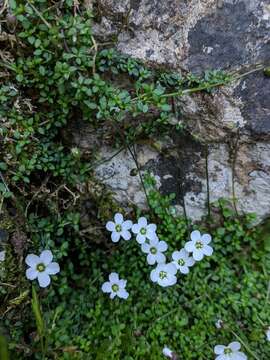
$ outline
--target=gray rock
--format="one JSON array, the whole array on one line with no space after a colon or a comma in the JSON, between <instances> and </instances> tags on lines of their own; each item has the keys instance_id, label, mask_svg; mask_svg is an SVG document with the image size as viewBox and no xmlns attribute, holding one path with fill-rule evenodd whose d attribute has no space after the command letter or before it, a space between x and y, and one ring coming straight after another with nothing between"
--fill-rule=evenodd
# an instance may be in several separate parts
<instances>
[{"instance_id":1,"label":"gray rock","mask_svg":"<svg viewBox=\"0 0 270 360\"><path fill-rule=\"evenodd\" d=\"M256 212L261 220L270 214L270 79L258 72L239 80L230 86L224 87L211 94L200 93L177 99L183 110L183 120L191 136L184 137L175 134L161 141L161 152L144 145L137 146L138 161L142 171L150 171L157 177L160 189L164 193L176 192L175 206L181 207L185 203L187 214L194 219L198 219L206 213L207 191L207 171L209 178L210 201L214 201L222 197L233 199L239 212ZM95 25L96 36L104 37L118 34L118 50L133 57L139 58L148 64L160 65L184 71L192 71L199 74L208 69L224 69L230 71L236 71L244 67L248 70L256 67L258 63L270 64L270 0L169 0L165 1L151 0L99 0L101 12L101 21ZM122 152L106 163L97 167L96 176L113 190L117 199L124 204L134 203L142 207L147 206L138 175L132 176L132 170L135 166L132 156L126 152ZM103 145L100 150L100 159L112 156L113 150ZM208 169L206 169L206 147L208 151Z\"/></svg>"}]
</instances>

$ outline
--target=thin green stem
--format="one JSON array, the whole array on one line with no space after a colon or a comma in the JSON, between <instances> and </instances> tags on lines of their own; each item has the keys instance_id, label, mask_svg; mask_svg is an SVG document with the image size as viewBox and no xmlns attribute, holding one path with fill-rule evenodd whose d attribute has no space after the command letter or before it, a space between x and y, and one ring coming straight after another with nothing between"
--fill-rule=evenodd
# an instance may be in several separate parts
<instances>
[{"instance_id":1,"label":"thin green stem","mask_svg":"<svg viewBox=\"0 0 270 360\"><path fill-rule=\"evenodd\" d=\"M133 143L133 151L131 150L131 146L130 146L127 141L126 145L135 163L138 173L143 189L143 190L145 194L149 209L150 209L151 212L152 210L149 199L146 188L144 182L143 177L141 173L139 164L137 158L135 148Z\"/></svg>"},{"instance_id":2,"label":"thin green stem","mask_svg":"<svg viewBox=\"0 0 270 360\"><path fill-rule=\"evenodd\" d=\"M26 0L27 4L33 9L40 18L48 28L51 28L52 27L51 24L49 24L43 16L36 7L27 0Z\"/></svg>"},{"instance_id":3,"label":"thin green stem","mask_svg":"<svg viewBox=\"0 0 270 360\"><path fill-rule=\"evenodd\" d=\"M177 96L181 96L204 90L206 90L228 84L229 82L238 80L251 74L258 71L262 70L264 67L263 65L259 67L238 75L229 79L224 80L213 84L207 84L203 85L193 88L182 90L175 92L161 95L161 98L172 97Z\"/></svg>"}]
</instances>

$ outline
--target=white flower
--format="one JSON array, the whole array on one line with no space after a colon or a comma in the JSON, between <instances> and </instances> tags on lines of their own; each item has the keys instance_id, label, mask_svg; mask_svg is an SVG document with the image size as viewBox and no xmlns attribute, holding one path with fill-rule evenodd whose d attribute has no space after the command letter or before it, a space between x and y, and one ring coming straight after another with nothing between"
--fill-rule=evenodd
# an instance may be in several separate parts
<instances>
[{"instance_id":1,"label":"white flower","mask_svg":"<svg viewBox=\"0 0 270 360\"><path fill-rule=\"evenodd\" d=\"M221 329L223 325L223 321L220 319L218 319L215 324L215 325L217 329Z\"/></svg>"},{"instance_id":2,"label":"white flower","mask_svg":"<svg viewBox=\"0 0 270 360\"><path fill-rule=\"evenodd\" d=\"M269 326L266 332L266 335L267 341L270 341L270 328Z\"/></svg>"},{"instance_id":3,"label":"white flower","mask_svg":"<svg viewBox=\"0 0 270 360\"><path fill-rule=\"evenodd\" d=\"M167 357L172 359L173 357L173 353L168 347L164 347L163 350L163 355Z\"/></svg>"},{"instance_id":4,"label":"white flower","mask_svg":"<svg viewBox=\"0 0 270 360\"><path fill-rule=\"evenodd\" d=\"M215 354L219 356L216 357L216 360L247 360L247 356L242 352L239 351L241 347L241 344L238 342L233 342L228 345L229 346L219 345L215 346L214 351Z\"/></svg>"},{"instance_id":5,"label":"white flower","mask_svg":"<svg viewBox=\"0 0 270 360\"><path fill-rule=\"evenodd\" d=\"M5 260L5 251L1 251L0 254L0 262L6 261Z\"/></svg>"},{"instance_id":6,"label":"white flower","mask_svg":"<svg viewBox=\"0 0 270 360\"><path fill-rule=\"evenodd\" d=\"M136 240L139 244L143 244L146 240L146 239L151 240L155 239L157 237L156 232L157 226L154 224L147 224L147 219L144 217L142 217L138 219L138 223L133 225L132 228L132 232L135 234L137 234L136 239Z\"/></svg>"},{"instance_id":7,"label":"white flower","mask_svg":"<svg viewBox=\"0 0 270 360\"><path fill-rule=\"evenodd\" d=\"M205 255L210 256L212 255L213 251L212 247L208 245L211 241L211 235L207 234L200 235L202 234L197 230L196 230L191 233L190 238L191 236L191 241L187 242L185 245L185 250L191 253L194 259L194 260L198 261L202 260L202 259Z\"/></svg>"},{"instance_id":8,"label":"white flower","mask_svg":"<svg viewBox=\"0 0 270 360\"><path fill-rule=\"evenodd\" d=\"M109 281L104 283L102 286L102 291L105 293L110 293L110 298L112 299L116 297L117 296L120 298L127 299L129 295L129 294L125 289L127 281L122 279L119 279L119 277L118 273L114 273L114 272L109 275Z\"/></svg>"},{"instance_id":9,"label":"white flower","mask_svg":"<svg viewBox=\"0 0 270 360\"><path fill-rule=\"evenodd\" d=\"M116 213L114 217L115 222L109 221L107 222L106 227L107 230L112 232L111 237L112 241L117 243L120 239L121 236L125 240L130 240L131 238L131 234L129 230L131 229L132 225L132 221L128 220L124 221L123 216L122 214L118 213Z\"/></svg>"},{"instance_id":10,"label":"white flower","mask_svg":"<svg viewBox=\"0 0 270 360\"><path fill-rule=\"evenodd\" d=\"M156 268L155 269L151 271L150 277L153 282L157 282L160 286L165 287L174 285L177 281L177 279L175 275L177 271L176 267L173 263L169 263L167 264L158 264Z\"/></svg>"},{"instance_id":11,"label":"white flower","mask_svg":"<svg viewBox=\"0 0 270 360\"><path fill-rule=\"evenodd\" d=\"M147 256L147 260L148 264L152 265L156 263L165 263L166 259L165 255L162 253L167 250L168 246L166 242L164 241L159 241L158 237L153 238L155 239L149 240L149 243L144 242L141 246L141 248L143 252L148 254Z\"/></svg>"},{"instance_id":12,"label":"white flower","mask_svg":"<svg viewBox=\"0 0 270 360\"><path fill-rule=\"evenodd\" d=\"M189 267L193 266L195 262L195 261L184 248L179 251L174 251L172 255L173 263L180 272L184 274L188 274L189 272Z\"/></svg>"},{"instance_id":13,"label":"white flower","mask_svg":"<svg viewBox=\"0 0 270 360\"><path fill-rule=\"evenodd\" d=\"M56 275L60 270L59 264L55 262L52 262L53 256L51 250L43 250L39 256L32 254L27 255L25 262L29 267L26 271L26 276L28 280L33 280L37 278L39 283L40 287L47 287L50 283L50 275Z\"/></svg>"}]
</instances>

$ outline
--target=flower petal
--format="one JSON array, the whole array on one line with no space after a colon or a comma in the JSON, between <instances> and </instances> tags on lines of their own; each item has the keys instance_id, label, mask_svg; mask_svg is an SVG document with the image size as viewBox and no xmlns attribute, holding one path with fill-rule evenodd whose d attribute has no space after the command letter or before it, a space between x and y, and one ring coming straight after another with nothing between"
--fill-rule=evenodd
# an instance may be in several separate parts
<instances>
[{"instance_id":1,"label":"flower petal","mask_svg":"<svg viewBox=\"0 0 270 360\"><path fill-rule=\"evenodd\" d=\"M218 355L215 360L229 360L228 356L230 355L228 355L224 354L226 355L222 354L220 355Z\"/></svg>"},{"instance_id":2,"label":"flower petal","mask_svg":"<svg viewBox=\"0 0 270 360\"><path fill-rule=\"evenodd\" d=\"M45 270L47 274L52 275L54 275L60 272L60 267L58 263L56 262L51 262L46 268L46 270Z\"/></svg>"},{"instance_id":3,"label":"flower petal","mask_svg":"<svg viewBox=\"0 0 270 360\"><path fill-rule=\"evenodd\" d=\"M112 291L111 284L110 282L105 282L104 284L103 282L102 288L101 288L104 293L110 293Z\"/></svg>"},{"instance_id":4,"label":"flower petal","mask_svg":"<svg viewBox=\"0 0 270 360\"><path fill-rule=\"evenodd\" d=\"M184 274L188 274L189 272L189 270L188 266L187 266L183 265L185 266L180 266L179 269L180 272Z\"/></svg>"},{"instance_id":5,"label":"flower petal","mask_svg":"<svg viewBox=\"0 0 270 360\"><path fill-rule=\"evenodd\" d=\"M107 230L112 232L115 231L115 223L111 221L108 221L106 224L106 228Z\"/></svg>"},{"instance_id":6,"label":"flower petal","mask_svg":"<svg viewBox=\"0 0 270 360\"><path fill-rule=\"evenodd\" d=\"M208 245L205 245L202 250L203 250L203 253L208 256L211 256L213 253L213 248Z\"/></svg>"},{"instance_id":7,"label":"flower petal","mask_svg":"<svg viewBox=\"0 0 270 360\"><path fill-rule=\"evenodd\" d=\"M30 280L32 280L36 279L38 275L38 271L32 268L28 268L26 271L26 278Z\"/></svg>"},{"instance_id":8,"label":"flower petal","mask_svg":"<svg viewBox=\"0 0 270 360\"><path fill-rule=\"evenodd\" d=\"M114 217L115 223L118 224L122 224L123 222L123 215L120 213L116 213Z\"/></svg>"},{"instance_id":9,"label":"flower petal","mask_svg":"<svg viewBox=\"0 0 270 360\"><path fill-rule=\"evenodd\" d=\"M131 229L133 225L132 221L128 220L127 220L123 222L122 227L123 230L127 230Z\"/></svg>"},{"instance_id":10,"label":"flower petal","mask_svg":"<svg viewBox=\"0 0 270 360\"><path fill-rule=\"evenodd\" d=\"M147 225L147 219L144 217L140 217L138 220L138 224L140 227L140 228L148 226Z\"/></svg>"},{"instance_id":11,"label":"flower petal","mask_svg":"<svg viewBox=\"0 0 270 360\"><path fill-rule=\"evenodd\" d=\"M120 233L116 232L112 232L111 236L111 240L114 242L118 242L120 238L121 234L120 236Z\"/></svg>"},{"instance_id":12,"label":"flower petal","mask_svg":"<svg viewBox=\"0 0 270 360\"><path fill-rule=\"evenodd\" d=\"M218 355L223 354L226 347L223 345L216 345L214 348L214 353Z\"/></svg>"},{"instance_id":13,"label":"flower petal","mask_svg":"<svg viewBox=\"0 0 270 360\"><path fill-rule=\"evenodd\" d=\"M158 263L164 263L166 262L166 258L164 254L163 253L159 253L159 251L155 256L155 261Z\"/></svg>"},{"instance_id":14,"label":"flower petal","mask_svg":"<svg viewBox=\"0 0 270 360\"><path fill-rule=\"evenodd\" d=\"M124 239L125 240L130 240L131 238L131 233L130 232L126 230L127 231L123 231L122 230L121 235Z\"/></svg>"},{"instance_id":15,"label":"flower petal","mask_svg":"<svg viewBox=\"0 0 270 360\"><path fill-rule=\"evenodd\" d=\"M184 247L187 252L193 252L194 248L194 241L188 241L185 245Z\"/></svg>"},{"instance_id":16,"label":"flower petal","mask_svg":"<svg viewBox=\"0 0 270 360\"><path fill-rule=\"evenodd\" d=\"M177 271L177 270L176 266L172 263L169 263L165 265L165 271L168 271L170 274L175 275Z\"/></svg>"},{"instance_id":17,"label":"flower petal","mask_svg":"<svg viewBox=\"0 0 270 360\"><path fill-rule=\"evenodd\" d=\"M168 347L164 347L162 352L164 356L169 357L167 358L172 358L173 357L173 353Z\"/></svg>"},{"instance_id":18,"label":"flower petal","mask_svg":"<svg viewBox=\"0 0 270 360\"><path fill-rule=\"evenodd\" d=\"M183 248L179 251L180 257L181 258L185 260L189 258L189 252L184 248Z\"/></svg>"},{"instance_id":19,"label":"flower petal","mask_svg":"<svg viewBox=\"0 0 270 360\"><path fill-rule=\"evenodd\" d=\"M202 242L205 244L209 244L212 240L212 238L210 234L203 234L201 237Z\"/></svg>"},{"instance_id":20,"label":"flower petal","mask_svg":"<svg viewBox=\"0 0 270 360\"><path fill-rule=\"evenodd\" d=\"M139 233L138 235L137 233L136 240L139 244L143 244L144 243L146 239L145 235L143 235Z\"/></svg>"},{"instance_id":21,"label":"flower petal","mask_svg":"<svg viewBox=\"0 0 270 360\"><path fill-rule=\"evenodd\" d=\"M232 355L234 355L234 359L237 360L247 360L247 356L242 352L237 352Z\"/></svg>"},{"instance_id":22,"label":"flower petal","mask_svg":"<svg viewBox=\"0 0 270 360\"><path fill-rule=\"evenodd\" d=\"M117 292L117 296L120 298L127 299L129 295L129 294L125 289L121 289Z\"/></svg>"},{"instance_id":23,"label":"flower petal","mask_svg":"<svg viewBox=\"0 0 270 360\"><path fill-rule=\"evenodd\" d=\"M111 292L110 295L110 299L114 299L116 297L116 293L115 292Z\"/></svg>"},{"instance_id":24,"label":"flower petal","mask_svg":"<svg viewBox=\"0 0 270 360\"><path fill-rule=\"evenodd\" d=\"M127 283L127 280L122 279L118 281L118 284L119 288L125 288Z\"/></svg>"},{"instance_id":25,"label":"flower petal","mask_svg":"<svg viewBox=\"0 0 270 360\"><path fill-rule=\"evenodd\" d=\"M43 264L46 265L50 264L51 263L53 259L53 255L51 251L49 250L44 250L40 255L40 259Z\"/></svg>"},{"instance_id":26,"label":"flower petal","mask_svg":"<svg viewBox=\"0 0 270 360\"><path fill-rule=\"evenodd\" d=\"M185 259L186 265L189 267L193 266L195 263L195 261L193 257L189 257Z\"/></svg>"},{"instance_id":27,"label":"flower petal","mask_svg":"<svg viewBox=\"0 0 270 360\"><path fill-rule=\"evenodd\" d=\"M228 346L232 351L236 351L240 350L241 346L241 344L239 342L235 341L236 342L231 342Z\"/></svg>"},{"instance_id":28,"label":"flower petal","mask_svg":"<svg viewBox=\"0 0 270 360\"><path fill-rule=\"evenodd\" d=\"M197 241L201 239L201 236L200 231L196 230L194 231L192 231L190 235L191 240L193 241Z\"/></svg>"},{"instance_id":29,"label":"flower petal","mask_svg":"<svg viewBox=\"0 0 270 360\"><path fill-rule=\"evenodd\" d=\"M155 241L155 240L159 241L158 240L157 236L155 232L149 231L147 229L146 236L150 241Z\"/></svg>"},{"instance_id":30,"label":"flower petal","mask_svg":"<svg viewBox=\"0 0 270 360\"><path fill-rule=\"evenodd\" d=\"M149 241L151 246L153 246L157 247L157 246L159 242L159 240L157 236L156 236ZM147 235L146 236L147 238Z\"/></svg>"},{"instance_id":31,"label":"flower petal","mask_svg":"<svg viewBox=\"0 0 270 360\"><path fill-rule=\"evenodd\" d=\"M109 278L110 282L118 284L119 280L119 277L118 273L112 272L111 274L110 272Z\"/></svg>"},{"instance_id":32,"label":"flower petal","mask_svg":"<svg viewBox=\"0 0 270 360\"><path fill-rule=\"evenodd\" d=\"M151 265L155 264L156 260L156 256L150 253L147 255L147 262L150 266Z\"/></svg>"},{"instance_id":33,"label":"flower petal","mask_svg":"<svg viewBox=\"0 0 270 360\"><path fill-rule=\"evenodd\" d=\"M171 286L176 284L177 280L176 276L172 275L173 276L168 276L168 277L160 281L159 284L163 287Z\"/></svg>"},{"instance_id":34,"label":"flower petal","mask_svg":"<svg viewBox=\"0 0 270 360\"><path fill-rule=\"evenodd\" d=\"M134 224L132 227L132 232L136 234L138 234L140 231L140 226L138 224Z\"/></svg>"},{"instance_id":35,"label":"flower petal","mask_svg":"<svg viewBox=\"0 0 270 360\"><path fill-rule=\"evenodd\" d=\"M34 254L29 254L25 259L26 264L31 267L33 268L37 268L35 267L41 262L40 257Z\"/></svg>"},{"instance_id":36,"label":"flower petal","mask_svg":"<svg viewBox=\"0 0 270 360\"><path fill-rule=\"evenodd\" d=\"M50 277L46 272L39 272L38 275L38 280L40 287L44 288L47 287L50 283L51 282Z\"/></svg>"},{"instance_id":37,"label":"flower petal","mask_svg":"<svg viewBox=\"0 0 270 360\"><path fill-rule=\"evenodd\" d=\"M157 281L159 277L159 270L158 272L157 268L153 270L152 270L150 274L150 278L152 282L157 282Z\"/></svg>"},{"instance_id":38,"label":"flower petal","mask_svg":"<svg viewBox=\"0 0 270 360\"><path fill-rule=\"evenodd\" d=\"M164 241L160 241L157 246L158 251L163 252L165 252L168 248L168 246L166 242Z\"/></svg>"},{"instance_id":39,"label":"flower petal","mask_svg":"<svg viewBox=\"0 0 270 360\"><path fill-rule=\"evenodd\" d=\"M148 225L147 226L147 230L152 232L156 232L157 228L156 224L152 224L152 223Z\"/></svg>"},{"instance_id":40,"label":"flower petal","mask_svg":"<svg viewBox=\"0 0 270 360\"><path fill-rule=\"evenodd\" d=\"M144 242L141 246L142 253L143 252L148 254L150 251L150 244L149 244L145 242L145 244Z\"/></svg>"},{"instance_id":41,"label":"flower petal","mask_svg":"<svg viewBox=\"0 0 270 360\"><path fill-rule=\"evenodd\" d=\"M172 259L175 261L179 260L181 258L180 253L179 251L174 251L172 254Z\"/></svg>"},{"instance_id":42,"label":"flower petal","mask_svg":"<svg viewBox=\"0 0 270 360\"><path fill-rule=\"evenodd\" d=\"M202 260L204 255L203 254L202 250L195 249L193 252L192 257L193 255L194 260L198 261Z\"/></svg>"}]
</instances>

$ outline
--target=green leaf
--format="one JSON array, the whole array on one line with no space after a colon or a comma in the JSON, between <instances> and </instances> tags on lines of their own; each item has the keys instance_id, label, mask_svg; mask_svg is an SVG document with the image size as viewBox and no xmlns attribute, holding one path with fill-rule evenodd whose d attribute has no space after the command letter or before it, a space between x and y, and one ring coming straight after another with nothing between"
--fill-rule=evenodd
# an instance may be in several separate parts
<instances>
[{"instance_id":1,"label":"green leaf","mask_svg":"<svg viewBox=\"0 0 270 360\"><path fill-rule=\"evenodd\" d=\"M164 111L167 112L171 111L171 106L168 104L163 104L159 107Z\"/></svg>"},{"instance_id":2,"label":"green leaf","mask_svg":"<svg viewBox=\"0 0 270 360\"><path fill-rule=\"evenodd\" d=\"M36 39L34 36L30 36L29 38L28 36L28 40L31 45L33 45Z\"/></svg>"},{"instance_id":3,"label":"green leaf","mask_svg":"<svg viewBox=\"0 0 270 360\"><path fill-rule=\"evenodd\" d=\"M41 40L40 39L36 39L35 44L34 44L37 49L41 44Z\"/></svg>"}]
</instances>

